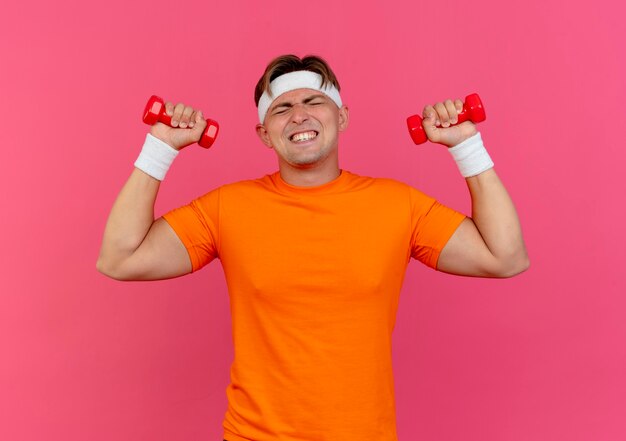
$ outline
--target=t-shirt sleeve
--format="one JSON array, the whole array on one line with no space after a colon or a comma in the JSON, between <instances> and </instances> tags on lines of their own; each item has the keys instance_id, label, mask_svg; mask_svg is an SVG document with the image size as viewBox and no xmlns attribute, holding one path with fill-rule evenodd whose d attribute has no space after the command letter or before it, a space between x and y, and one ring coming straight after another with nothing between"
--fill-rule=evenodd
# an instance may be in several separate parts
<instances>
[{"instance_id":1,"label":"t-shirt sleeve","mask_svg":"<svg viewBox=\"0 0 626 441\"><path fill-rule=\"evenodd\" d=\"M220 189L218 188L192 201L188 204L172 210L161 216L173 229L186 248L192 263L192 273L211 262L214 258L219 257L219 207Z\"/></svg>"},{"instance_id":2,"label":"t-shirt sleeve","mask_svg":"<svg viewBox=\"0 0 626 441\"><path fill-rule=\"evenodd\" d=\"M442 204L435 199L414 188L410 188L411 212L411 226L412 230L411 241L411 256L432 268L436 269L439 256L449 239L466 216L459 212Z\"/></svg>"}]
</instances>

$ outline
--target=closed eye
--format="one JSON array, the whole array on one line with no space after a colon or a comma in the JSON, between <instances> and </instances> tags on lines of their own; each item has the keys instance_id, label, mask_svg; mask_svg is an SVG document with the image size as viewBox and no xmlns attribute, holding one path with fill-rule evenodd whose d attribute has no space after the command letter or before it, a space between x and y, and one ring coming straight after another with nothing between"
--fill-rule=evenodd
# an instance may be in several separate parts
<instances>
[{"instance_id":1,"label":"closed eye","mask_svg":"<svg viewBox=\"0 0 626 441\"><path fill-rule=\"evenodd\" d=\"M303 103L309 105L318 105L326 103L324 97L319 95L315 95L307 98L303 100ZM271 115L276 115L285 113L288 110L294 106L288 102L286 103L282 103L276 106L272 112L271 110Z\"/></svg>"},{"instance_id":2,"label":"closed eye","mask_svg":"<svg viewBox=\"0 0 626 441\"><path fill-rule=\"evenodd\" d=\"M289 110L292 106L288 104L284 104L276 107L271 113L274 114L280 114L284 113Z\"/></svg>"}]
</instances>

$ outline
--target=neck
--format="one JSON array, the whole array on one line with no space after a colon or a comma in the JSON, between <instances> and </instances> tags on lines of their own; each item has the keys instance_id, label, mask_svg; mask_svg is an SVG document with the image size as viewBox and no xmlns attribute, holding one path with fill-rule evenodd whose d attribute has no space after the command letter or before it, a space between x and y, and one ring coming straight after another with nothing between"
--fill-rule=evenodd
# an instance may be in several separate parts
<instances>
[{"instance_id":1,"label":"neck","mask_svg":"<svg viewBox=\"0 0 626 441\"><path fill-rule=\"evenodd\" d=\"M323 185L334 180L340 176L341 172L339 168L338 163L334 161L321 167L296 167L279 161L279 167L281 178L287 183L294 186L305 187L311 187Z\"/></svg>"}]
</instances>

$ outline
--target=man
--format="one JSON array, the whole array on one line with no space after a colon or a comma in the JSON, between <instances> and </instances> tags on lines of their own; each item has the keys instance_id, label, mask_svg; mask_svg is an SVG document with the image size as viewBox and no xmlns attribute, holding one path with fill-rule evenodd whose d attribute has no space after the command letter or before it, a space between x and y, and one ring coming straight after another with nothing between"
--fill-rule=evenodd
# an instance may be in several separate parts
<instances>
[{"instance_id":1,"label":"man","mask_svg":"<svg viewBox=\"0 0 626 441\"><path fill-rule=\"evenodd\" d=\"M424 108L424 127L429 140L448 146L466 180L472 197L472 218L467 217L410 187L394 180L360 177L338 167L338 138L349 125L349 109L341 103L339 82L322 58L287 55L270 62L254 93L259 115L257 133L262 142L277 153L279 171L261 178L224 185L155 220L153 206L161 180L180 149L198 140L206 124L200 112L182 104L165 103L172 118L172 128L159 123L153 126L132 173L113 206L106 227L97 269L118 280L155 280L180 276L199 269L219 257L225 272L231 304L235 353L227 394L229 406L224 419L224 438L229 441L397 440L391 356L391 337L405 271L411 256L439 271L469 276L509 277L526 270L529 264L515 207L497 176L473 122L454 125L463 102L448 100Z\"/></svg>"}]
</instances>

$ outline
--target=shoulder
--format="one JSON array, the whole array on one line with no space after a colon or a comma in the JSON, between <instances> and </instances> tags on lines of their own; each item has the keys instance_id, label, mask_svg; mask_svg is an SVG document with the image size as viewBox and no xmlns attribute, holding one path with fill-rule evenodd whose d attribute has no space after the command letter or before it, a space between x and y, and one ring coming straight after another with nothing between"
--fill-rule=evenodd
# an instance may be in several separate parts
<instances>
[{"instance_id":1,"label":"shoulder","mask_svg":"<svg viewBox=\"0 0 626 441\"><path fill-rule=\"evenodd\" d=\"M197 198L199 199L203 199L237 194L240 193L248 193L251 191L267 190L271 185L271 179L270 175L266 175L259 178L247 179L226 183L212 189Z\"/></svg>"},{"instance_id":2,"label":"shoulder","mask_svg":"<svg viewBox=\"0 0 626 441\"><path fill-rule=\"evenodd\" d=\"M383 205L404 205L410 207L411 210L417 210L427 209L437 202L435 198L404 182L395 179L384 177L377 177L361 176L353 174L355 177L355 182L360 182L362 187L369 189L368 197Z\"/></svg>"},{"instance_id":3,"label":"shoulder","mask_svg":"<svg viewBox=\"0 0 626 441\"><path fill-rule=\"evenodd\" d=\"M344 171L349 175L352 186L358 188L367 188L375 191L404 194L403 195L408 194L411 190L418 191L406 183L391 178L383 177L375 177L360 175L348 171Z\"/></svg>"}]
</instances>

